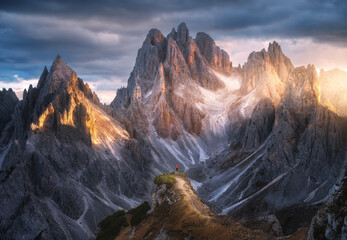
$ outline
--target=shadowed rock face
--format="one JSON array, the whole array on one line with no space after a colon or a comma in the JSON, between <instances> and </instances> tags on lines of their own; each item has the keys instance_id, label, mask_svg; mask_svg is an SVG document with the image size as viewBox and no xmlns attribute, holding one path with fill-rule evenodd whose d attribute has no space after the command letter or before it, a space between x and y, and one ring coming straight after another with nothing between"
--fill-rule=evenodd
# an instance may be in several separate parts
<instances>
[{"instance_id":1,"label":"shadowed rock face","mask_svg":"<svg viewBox=\"0 0 347 240\"><path fill-rule=\"evenodd\" d=\"M244 152L253 152L255 148L257 148L264 142L271 132L274 124L275 116L275 107L270 99L265 98L258 103L253 111L250 121L246 129L246 133L242 141L244 145L242 147Z\"/></svg>"},{"instance_id":2,"label":"shadowed rock face","mask_svg":"<svg viewBox=\"0 0 347 240\"><path fill-rule=\"evenodd\" d=\"M336 184L335 191L328 203L325 207L318 211L317 215L313 218L310 227L308 237L309 240L318 239L327 239L331 240L336 239L347 239L347 208L346 204L347 198L347 177L346 173L340 184Z\"/></svg>"},{"instance_id":3,"label":"shadowed rock face","mask_svg":"<svg viewBox=\"0 0 347 240\"><path fill-rule=\"evenodd\" d=\"M6 125L12 118L11 116L18 101L18 99L12 89L6 90L7 89L3 89L2 92L0 89L0 137L1 135L1 134Z\"/></svg>"}]
</instances>

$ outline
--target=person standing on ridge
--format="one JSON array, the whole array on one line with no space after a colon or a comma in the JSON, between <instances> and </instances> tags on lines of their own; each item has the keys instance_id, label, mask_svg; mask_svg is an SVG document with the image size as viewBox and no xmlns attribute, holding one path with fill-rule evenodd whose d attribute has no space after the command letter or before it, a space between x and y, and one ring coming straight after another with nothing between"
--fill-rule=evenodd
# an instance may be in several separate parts
<instances>
[{"instance_id":1,"label":"person standing on ridge","mask_svg":"<svg viewBox=\"0 0 347 240\"><path fill-rule=\"evenodd\" d=\"M178 165L176 165L176 172L178 172Z\"/></svg>"}]
</instances>

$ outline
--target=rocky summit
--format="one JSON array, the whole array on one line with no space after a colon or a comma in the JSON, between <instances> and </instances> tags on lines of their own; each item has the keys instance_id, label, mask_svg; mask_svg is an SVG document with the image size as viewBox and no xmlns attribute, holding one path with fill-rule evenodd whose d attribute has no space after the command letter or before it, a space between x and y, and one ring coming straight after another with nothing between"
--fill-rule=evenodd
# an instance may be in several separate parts
<instances>
[{"instance_id":1,"label":"rocky summit","mask_svg":"<svg viewBox=\"0 0 347 240\"><path fill-rule=\"evenodd\" d=\"M30 86L23 94L23 99L19 100L11 89L0 91L0 223L0 239L93 239L100 230L99 222L107 216L121 209L129 210L151 199L152 189L156 195L161 187L153 184L154 176L174 171L176 164L188 177L178 176L174 190L164 193L176 195L166 198L165 194L155 200L150 217L134 226L124 225L114 237L139 239L151 235L150 239L167 239L171 236L199 239L206 229L216 227L221 229L220 236L233 229L237 231L227 236L244 239L266 239L301 234L310 238L344 239L346 235L346 218L344 212L346 205L345 177L347 165L347 129L345 84L347 73L337 69L318 73L313 65L295 67L276 41L270 43L267 49L251 53L243 66L234 67L227 52L221 49L207 33L200 32L193 38L184 22L165 37L157 28L150 30L137 54L135 65L128 79L127 86L120 89L110 105L103 105L87 84L58 55L49 69L44 68L36 87ZM173 226L167 219L179 219L181 226ZM155 224L162 216L167 216L165 224ZM177 214L174 206L191 214ZM206 239L214 239L210 233L205 233ZM194 219L206 228L195 225ZM121 213L127 218L133 214Z\"/></svg>"}]
</instances>

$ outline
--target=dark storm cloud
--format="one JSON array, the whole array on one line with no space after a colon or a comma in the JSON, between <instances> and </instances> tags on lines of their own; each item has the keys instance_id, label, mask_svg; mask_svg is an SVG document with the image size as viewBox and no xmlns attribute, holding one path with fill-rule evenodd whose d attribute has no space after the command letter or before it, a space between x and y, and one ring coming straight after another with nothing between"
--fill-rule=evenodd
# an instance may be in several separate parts
<instances>
[{"instance_id":1,"label":"dark storm cloud","mask_svg":"<svg viewBox=\"0 0 347 240\"><path fill-rule=\"evenodd\" d=\"M150 14L156 14L160 12L184 11L193 9L196 10L203 8L211 8L215 6L246 5L251 4L256 1L231 0L233 1L221 0L214 0L213 2L209 0L196 0L192 1L182 0L163 0L159 1L151 0L116 0L118 1L102 0L97 1L93 0L80 0L76 1L66 0L47 1L43 0L35 1L20 0L22 1L4 0L2 2L2 8L7 11L47 14L75 15L77 11L79 16L83 15L88 16L94 15L95 16L110 16L114 17L116 13L123 16L127 14L136 15L140 14L142 16Z\"/></svg>"},{"instance_id":2,"label":"dark storm cloud","mask_svg":"<svg viewBox=\"0 0 347 240\"><path fill-rule=\"evenodd\" d=\"M100 79L118 79L114 89L125 83L134 64L137 51L150 28L155 27L162 30L165 35L182 21L186 22L192 33L203 31L207 32L216 39L221 39L225 36L231 36L235 38L259 38L263 37L270 38L282 37L287 38L297 38L308 37L314 40L347 47L347 1L340 0L330 1L311 0L301 1L297 0L287 1L280 0L248 1L172 0L159 1L149 0L116 1L104 0L100 1L90 0L69 1L65 0L47 1L49 0L27 1L2 0L0 7L0 81L17 81L15 74L25 79L38 78L45 64L49 66L58 52L66 62L88 81L96 81Z\"/></svg>"}]
</instances>

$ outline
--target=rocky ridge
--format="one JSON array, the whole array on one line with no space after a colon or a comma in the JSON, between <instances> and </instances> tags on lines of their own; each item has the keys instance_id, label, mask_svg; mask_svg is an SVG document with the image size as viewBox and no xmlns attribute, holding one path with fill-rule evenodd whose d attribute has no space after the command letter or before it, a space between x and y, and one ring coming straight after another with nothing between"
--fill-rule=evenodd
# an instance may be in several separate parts
<instances>
[{"instance_id":1,"label":"rocky ridge","mask_svg":"<svg viewBox=\"0 0 347 240\"><path fill-rule=\"evenodd\" d=\"M238 141L233 143L230 150L225 151L210 162L208 166L217 170L210 172L212 177L199 190L202 197L217 211L243 219L249 219L249 216L263 216L269 214L275 214L282 226L285 234L290 234L299 227L307 226L317 209L321 207L334 184L341 179L346 166L345 131L345 120L340 118L334 113L320 104L320 92L318 86L318 76L313 66L295 68L290 74L283 98L275 110L270 100L260 101L254 110L251 118L245 128L240 130ZM297 216L289 213L291 209L300 209ZM299 215L304 211L306 219ZM288 220L296 219L294 223Z\"/></svg>"},{"instance_id":2,"label":"rocky ridge","mask_svg":"<svg viewBox=\"0 0 347 240\"><path fill-rule=\"evenodd\" d=\"M4 149L1 155L2 165L0 171L0 205L2 209L0 225L1 238L8 239L36 238L47 239L88 239L93 237L98 222L114 210L133 207L147 197L150 186L147 179L151 179L147 169L151 161L145 145L140 139L134 141L120 122L105 113L101 108L96 95L92 93L88 85L83 82L71 68L58 56L54 61L49 71L45 68L36 87L30 86L28 91L24 92L24 99L16 105L12 119L5 128L7 139L2 139L1 143Z\"/></svg>"},{"instance_id":3,"label":"rocky ridge","mask_svg":"<svg viewBox=\"0 0 347 240\"><path fill-rule=\"evenodd\" d=\"M252 230L243 226L242 224L226 216L219 216L210 211L197 197L188 180L183 173L174 173L169 175L174 176L175 182L172 187L167 187L166 183L156 186L152 195L152 209L149 215L137 226L129 226L123 229L115 239L129 239L129 235L133 239L187 239L191 238L198 239L275 239L270 234L266 234L259 230Z\"/></svg>"},{"instance_id":4,"label":"rocky ridge","mask_svg":"<svg viewBox=\"0 0 347 240\"><path fill-rule=\"evenodd\" d=\"M8 122L10 122L12 118L12 114L14 111L16 105L19 100L11 88L8 90L4 89L1 91L0 89L0 137L1 135L1 134ZM1 163L0 165L1 167Z\"/></svg>"}]
</instances>

